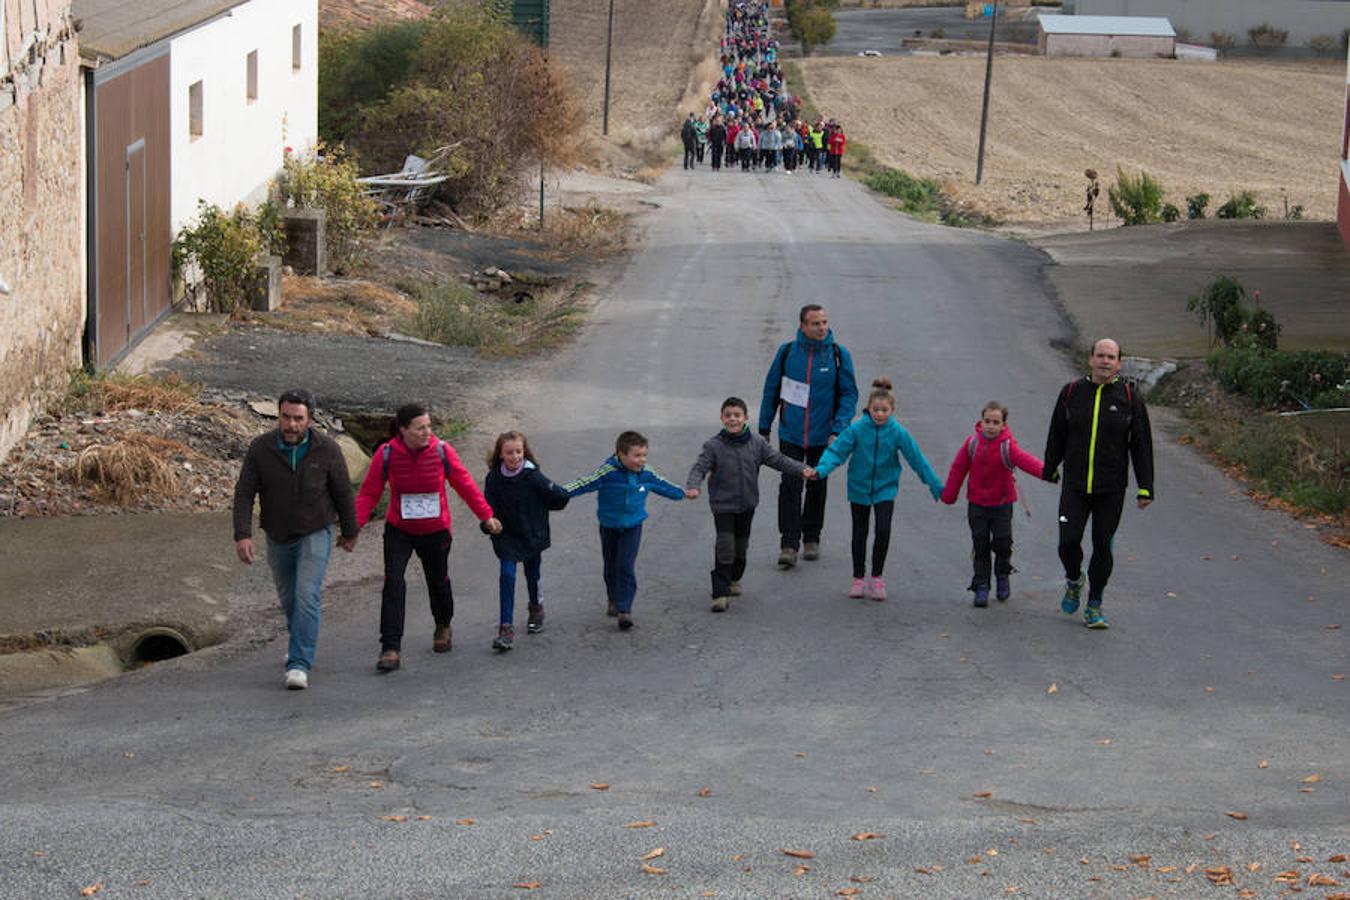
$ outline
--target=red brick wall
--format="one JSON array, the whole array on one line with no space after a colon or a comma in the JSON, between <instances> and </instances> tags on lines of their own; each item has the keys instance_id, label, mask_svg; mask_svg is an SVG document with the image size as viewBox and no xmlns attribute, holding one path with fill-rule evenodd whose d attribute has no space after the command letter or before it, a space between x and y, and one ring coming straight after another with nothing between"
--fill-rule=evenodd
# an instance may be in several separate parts
<instances>
[{"instance_id":1,"label":"red brick wall","mask_svg":"<svg viewBox=\"0 0 1350 900\"><path fill-rule=\"evenodd\" d=\"M1349 188L1343 170L1340 178L1337 220L1338 229L1346 246L1347 251L1350 251L1350 186Z\"/></svg>"}]
</instances>

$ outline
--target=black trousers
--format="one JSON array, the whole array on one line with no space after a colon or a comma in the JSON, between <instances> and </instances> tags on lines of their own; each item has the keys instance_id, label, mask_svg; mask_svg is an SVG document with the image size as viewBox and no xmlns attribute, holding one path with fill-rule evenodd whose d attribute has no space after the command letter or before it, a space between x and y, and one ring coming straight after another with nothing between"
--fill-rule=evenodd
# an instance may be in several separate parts
<instances>
[{"instance_id":1,"label":"black trousers","mask_svg":"<svg viewBox=\"0 0 1350 900\"><path fill-rule=\"evenodd\" d=\"M711 146L711 168L715 171L720 171L722 162L723 154L724 144L720 143L713 143Z\"/></svg>"},{"instance_id":2,"label":"black trousers","mask_svg":"<svg viewBox=\"0 0 1350 900\"><path fill-rule=\"evenodd\" d=\"M1125 491L1090 494L1065 487L1061 493L1059 509L1059 541L1058 552L1067 578L1074 580L1081 577L1083 553L1081 545L1089 518L1091 522L1092 555L1088 566L1089 604L1099 605L1113 569L1113 539L1121 518L1125 496Z\"/></svg>"},{"instance_id":3,"label":"black trousers","mask_svg":"<svg viewBox=\"0 0 1350 900\"><path fill-rule=\"evenodd\" d=\"M754 514L754 509L735 513L713 513L716 532L714 565L711 571L711 589L713 598L729 596L731 583L740 581L746 568L748 548Z\"/></svg>"},{"instance_id":4,"label":"black trousers","mask_svg":"<svg viewBox=\"0 0 1350 900\"><path fill-rule=\"evenodd\" d=\"M841 155L831 153L827 155L827 166L830 172L836 175L840 173L841 167Z\"/></svg>"},{"instance_id":5,"label":"black trousers","mask_svg":"<svg viewBox=\"0 0 1350 900\"><path fill-rule=\"evenodd\" d=\"M696 150L693 142L684 144L684 169L691 169L695 167Z\"/></svg>"},{"instance_id":6,"label":"black trousers","mask_svg":"<svg viewBox=\"0 0 1350 900\"><path fill-rule=\"evenodd\" d=\"M823 526L828 479L805 480L793 474L783 473L779 487L778 523L782 548L797 549L803 540L808 543L818 543ZM805 448L780 440L780 450L784 455L813 467L817 465L826 447Z\"/></svg>"},{"instance_id":7,"label":"black trousers","mask_svg":"<svg viewBox=\"0 0 1350 900\"><path fill-rule=\"evenodd\" d=\"M866 552L870 520L875 513L876 527L873 547L871 576L878 577L882 576L891 536L891 526L894 509L894 501L885 501L872 505L850 503L852 518L852 549L853 578L863 578L865 573Z\"/></svg>"},{"instance_id":8,"label":"black trousers","mask_svg":"<svg viewBox=\"0 0 1350 900\"><path fill-rule=\"evenodd\" d=\"M696 146L696 154L697 162L701 164L704 159L706 145L702 143L698 143Z\"/></svg>"},{"instance_id":9,"label":"black trousers","mask_svg":"<svg viewBox=\"0 0 1350 900\"><path fill-rule=\"evenodd\" d=\"M748 172L755 157L755 150L748 148L737 151L740 158L743 172Z\"/></svg>"},{"instance_id":10,"label":"black trousers","mask_svg":"<svg viewBox=\"0 0 1350 900\"><path fill-rule=\"evenodd\" d=\"M974 573L971 588L990 586L990 555L992 550L994 561L993 569L995 576L1006 577L1011 574L1013 504L992 507L968 503L968 522L972 537Z\"/></svg>"},{"instance_id":11,"label":"black trousers","mask_svg":"<svg viewBox=\"0 0 1350 900\"><path fill-rule=\"evenodd\" d=\"M448 560L452 539L449 531L444 530L424 535L412 535L386 523L383 546L385 578L383 583L380 624L382 650L400 650L405 621L406 599L406 567L415 552L421 563L428 589L431 611L437 626L449 625L453 617L453 596L448 574Z\"/></svg>"}]
</instances>

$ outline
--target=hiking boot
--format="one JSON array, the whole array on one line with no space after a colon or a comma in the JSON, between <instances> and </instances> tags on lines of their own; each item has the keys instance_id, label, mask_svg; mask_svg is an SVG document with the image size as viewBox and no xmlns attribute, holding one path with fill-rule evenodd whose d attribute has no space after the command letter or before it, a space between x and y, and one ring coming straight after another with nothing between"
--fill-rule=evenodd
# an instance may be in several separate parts
<instances>
[{"instance_id":1,"label":"hiking boot","mask_svg":"<svg viewBox=\"0 0 1350 900\"><path fill-rule=\"evenodd\" d=\"M996 576L996 599L1000 602L1006 602L1010 596L1010 580L1009 576Z\"/></svg>"},{"instance_id":2,"label":"hiking boot","mask_svg":"<svg viewBox=\"0 0 1350 900\"><path fill-rule=\"evenodd\" d=\"M621 630L628 630L634 627L635 625L634 621L629 613L617 613L618 623L618 628Z\"/></svg>"},{"instance_id":3,"label":"hiking boot","mask_svg":"<svg viewBox=\"0 0 1350 900\"><path fill-rule=\"evenodd\" d=\"M285 677L285 686L287 690L303 690L307 688L308 684L307 672L297 668L287 670Z\"/></svg>"},{"instance_id":4,"label":"hiking boot","mask_svg":"<svg viewBox=\"0 0 1350 900\"><path fill-rule=\"evenodd\" d=\"M974 592L974 598L973 605L980 608L987 607L989 598L989 589L987 585L980 585L975 587Z\"/></svg>"},{"instance_id":5,"label":"hiking boot","mask_svg":"<svg viewBox=\"0 0 1350 900\"><path fill-rule=\"evenodd\" d=\"M853 578L848 594L849 599L860 599L864 597L865 593L865 583L863 578Z\"/></svg>"},{"instance_id":6,"label":"hiking boot","mask_svg":"<svg viewBox=\"0 0 1350 900\"><path fill-rule=\"evenodd\" d=\"M1081 574L1077 580L1066 580L1065 592L1061 601L1061 609L1065 614L1072 615L1079 609L1084 580Z\"/></svg>"},{"instance_id":7,"label":"hiking boot","mask_svg":"<svg viewBox=\"0 0 1350 900\"><path fill-rule=\"evenodd\" d=\"M711 611L716 612L724 612L729 609L730 596L719 596L713 598L711 606Z\"/></svg>"},{"instance_id":8,"label":"hiking boot","mask_svg":"<svg viewBox=\"0 0 1350 900\"><path fill-rule=\"evenodd\" d=\"M610 617L614 617L619 615L618 609L612 600L607 603L606 615Z\"/></svg>"},{"instance_id":9,"label":"hiking boot","mask_svg":"<svg viewBox=\"0 0 1350 900\"><path fill-rule=\"evenodd\" d=\"M452 647L452 628L450 624L436 626L433 636L433 651L437 653L442 653L449 652Z\"/></svg>"},{"instance_id":10,"label":"hiking boot","mask_svg":"<svg viewBox=\"0 0 1350 900\"><path fill-rule=\"evenodd\" d=\"M401 664L399 652L395 650L384 650L378 658L376 667L379 672L391 672L399 669Z\"/></svg>"},{"instance_id":11,"label":"hiking boot","mask_svg":"<svg viewBox=\"0 0 1350 900\"><path fill-rule=\"evenodd\" d=\"M737 597L742 595L742 589L740 581L731 581L729 587L729 596Z\"/></svg>"},{"instance_id":12,"label":"hiking boot","mask_svg":"<svg viewBox=\"0 0 1350 900\"><path fill-rule=\"evenodd\" d=\"M820 553L820 547L819 542L808 542L803 543L803 558L808 561L814 561L819 559Z\"/></svg>"},{"instance_id":13,"label":"hiking boot","mask_svg":"<svg viewBox=\"0 0 1350 900\"><path fill-rule=\"evenodd\" d=\"M786 547L781 549L778 563L779 568L786 569L794 567L798 558L798 552L796 548Z\"/></svg>"},{"instance_id":14,"label":"hiking boot","mask_svg":"<svg viewBox=\"0 0 1350 900\"><path fill-rule=\"evenodd\" d=\"M530 603L528 607L527 634L537 634L542 632L544 628L545 613L541 604L537 603Z\"/></svg>"},{"instance_id":15,"label":"hiking boot","mask_svg":"<svg viewBox=\"0 0 1350 900\"><path fill-rule=\"evenodd\" d=\"M1102 613L1099 605L1090 605L1084 606L1084 623L1087 628L1100 630L1109 629L1109 623Z\"/></svg>"},{"instance_id":16,"label":"hiking boot","mask_svg":"<svg viewBox=\"0 0 1350 900\"><path fill-rule=\"evenodd\" d=\"M514 631L512 625L503 624L499 626L498 634L492 643L492 649L500 653L510 651L513 647Z\"/></svg>"},{"instance_id":17,"label":"hiking boot","mask_svg":"<svg viewBox=\"0 0 1350 900\"><path fill-rule=\"evenodd\" d=\"M884 602L886 599L886 589L884 579L878 576L872 578L868 588L867 596L872 600L876 602Z\"/></svg>"}]
</instances>

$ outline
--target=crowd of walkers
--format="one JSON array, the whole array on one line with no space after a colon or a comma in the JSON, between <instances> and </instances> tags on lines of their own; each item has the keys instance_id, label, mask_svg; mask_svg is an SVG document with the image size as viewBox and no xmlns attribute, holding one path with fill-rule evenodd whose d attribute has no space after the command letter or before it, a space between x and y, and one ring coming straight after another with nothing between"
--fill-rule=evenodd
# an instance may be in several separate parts
<instances>
[{"instance_id":1,"label":"crowd of walkers","mask_svg":"<svg viewBox=\"0 0 1350 900\"><path fill-rule=\"evenodd\" d=\"M713 172L740 166L742 172L820 173L826 171L838 178L848 140L840 123L820 115L812 121L803 118L800 98L790 93L778 56L779 43L771 35L767 4L758 0L734 0L725 13L725 32L719 47L721 75L701 115L690 111L681 129L685 170L700 167L707 157Z\"/></svg>"}]
</instances>

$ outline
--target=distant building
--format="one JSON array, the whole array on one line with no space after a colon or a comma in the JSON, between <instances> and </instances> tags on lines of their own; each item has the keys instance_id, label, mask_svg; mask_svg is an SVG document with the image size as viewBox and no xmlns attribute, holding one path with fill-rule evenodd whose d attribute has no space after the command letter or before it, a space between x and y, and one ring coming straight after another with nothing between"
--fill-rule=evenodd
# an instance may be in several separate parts
<instances>
[{"instance_id":1,"label":"distant building","mask_svg":"<svg viewBox=\"0 0 1350 900\"><path fill-rule=\"evenodd\" d=\"M1060 56L1150 58L1174 56L1176 33L1167 19L1129 16L1043 15L1039 17L1040 32L1037 42L1041 53L1050 56Z\"/></svg>"},{"instance_id":2,"label":"distant building","mask_svg":"<svg viewBox=\"0 0 1350 900\"><path fill-rule=\"evenodd\" d=\"M1072 0L1076 13L1087 15L1166 16L1177 30L1185 30L1196 42L1207 43L1214 32L1234 35L1239 44L1247 44L1248 30L1266 23L1288 32L1287 47L1306 47L1314 36L1329 35L1339 39L1343 31L1350 23L1350 0Z\"/></svg>"},{"instance_id":3,"label":"distant building","mask_svg":"<svg viewBox=\"0 0 1350 900\"><path fill-rule=\"evenodd\" d=\"M13 447L51 398L65 390L70 370L80 365L84 317L82 265L81 130L77 35L68 0L0 0L0 235L0 424L0 459Z\"/></svg>"},{"instance_id":4,"label":"distant building","mask_svg":"<svg viewBox=\"0 0 1350 900\"><path fill-rule=\"evenodd\" d=\"M1337 214L1338 228L1348 251L1350 251L1350 52L1347 52L1347 79L1345 113L1340 164L1339 196Z\"/></svg>"},{"instance_id":5,"label":"distant building","mask_svg":"<svg viewBox=\"0 0 1350 900\"><path fill-rule=\"evenodd\" d=\"M269 181L281 167L286 146L304 150L317 139L317 0L73 0L73 14L81 22L80 50L85 66L85 113L88 138L88 361L99 370L114 364L172 308L170 247L175 233L194 219L199 198L226 208L263 199Z\"/></svg>"}]
</instances>

